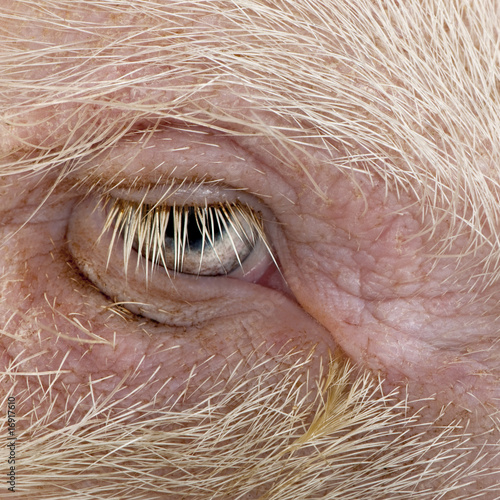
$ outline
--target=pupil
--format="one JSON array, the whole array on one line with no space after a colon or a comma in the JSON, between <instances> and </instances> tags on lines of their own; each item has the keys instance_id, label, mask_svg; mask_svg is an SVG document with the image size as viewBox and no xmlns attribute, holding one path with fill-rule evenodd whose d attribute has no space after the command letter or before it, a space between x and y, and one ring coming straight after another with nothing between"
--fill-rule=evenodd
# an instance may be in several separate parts
<instances>
[{"instance_id":1,"label":"pupil","mask_svg":"<svg viewBox=\"0 0 500 500\"><path fill-rule=\"evenodd\" d=\"M187 211L188 214L187 219L187 240L190 248L195 250L202 247L203 239L203 233L198 226L202 224L197 219L196 213L194 207L189 207L183 210L181 223L182 225L182 232L180 236L182 239L184 236L183 232L185 227L184 222L185 212ZM210 236L214 235L214 240L221 238L221 228L219 224L214 224L210 217L205 217L204 225L205 224L206 231ZM165 240L174 240L175 231L174 226L174 218L173 208L171 208L169 219L165 234ZM208 210L212 210L210 206ZM206 240L205 245L208 243Z\"/></svg>"}]
</instances>

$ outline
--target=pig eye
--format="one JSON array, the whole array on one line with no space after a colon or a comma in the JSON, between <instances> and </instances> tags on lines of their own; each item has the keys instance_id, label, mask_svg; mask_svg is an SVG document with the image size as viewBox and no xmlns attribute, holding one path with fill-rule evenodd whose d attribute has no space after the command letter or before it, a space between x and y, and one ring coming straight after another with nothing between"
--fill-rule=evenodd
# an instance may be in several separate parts
<instances>
[{"instance_id":1,"label":"pig eye","mask_svg":"<svg viewBox=\"0 0 500 500\"><path fill-rule=\"evenodd\" d=\"M255 285L273 288L284 293L288 291L266 233L274 234L276 227L270 211L258 201L239 193L234 197L215 189L213 193L203 192L202 203L192 203L192 197L179 192L171 196L158 196L156 191L142 192L127 190L93 196L87 196L73 207L67 231L68 250L75 267L86 283L91 282L93 291L104 294L107 306L111 303L127 310L138 317L150 319L157 323L182 328L205 321L211 321L223 316L228 300L236 306L239 296L243 296ZM158 193L166 192L161 185Z\"/></svg>"},{"instance_id":2,"label":"pig eye","mask_svg":"<svg viewBox=\"0 0 500 500\"><path fill-rule=\"evenodd\" d=\"M106 219L103 231L112 230L109 260L113 243L122 239L125 269L128 268L130 257L134 252L146 261L146 272L152 273L159 268L174 274L180 273L201 276L212 276L227 275L242 267L243 263L250 255L258 243L262 243L271 255L263 227L261 216L249 206L240 202L223 202L204 206L192 205L152 205L110 198L105 201Z\"/></svg>"}]
</instances>

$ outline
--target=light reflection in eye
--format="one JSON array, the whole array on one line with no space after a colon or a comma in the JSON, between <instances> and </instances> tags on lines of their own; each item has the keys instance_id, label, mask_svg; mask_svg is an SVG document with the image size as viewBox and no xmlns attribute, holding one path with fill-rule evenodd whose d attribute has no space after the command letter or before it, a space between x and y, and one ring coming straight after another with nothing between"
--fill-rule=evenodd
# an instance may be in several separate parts
<instances>
[{"instance_id":1,"label":"light reflection in eye","mask_svg":"<svg viewBox=\"0 0 500 500\"><path fill-rule=\"evenodd\" d=\"M247 205L240 202L223 202L204 206L192 205L154 205L132 202L127 200L108 198L104 203L107 209L106 221L103 232L109 229L113 231L108 258L109 262L114 241L122 237L124 246L124 262L126 270L133 250L137 251L137 256L143 256L146 260L146 267L151 263L151 272L160 265L168 272L181 273L208 276L227 275L242 265L243 261L251 254L257 242L261 240L269 251L260 215Z\"/></svg>"}]
</instances>

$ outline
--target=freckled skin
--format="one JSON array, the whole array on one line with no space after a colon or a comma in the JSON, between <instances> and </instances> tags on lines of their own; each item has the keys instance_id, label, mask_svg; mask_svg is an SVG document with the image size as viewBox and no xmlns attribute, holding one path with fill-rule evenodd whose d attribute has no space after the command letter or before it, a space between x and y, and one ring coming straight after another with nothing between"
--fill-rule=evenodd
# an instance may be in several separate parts
<instances>
[{"instance_id":1,"label":"freckled skin","mask_svg":"<svg viewBox=\"0 0 500 500\"><path fill-rule=\"evenodd\" d=\"M290 350L314 352L304 391L312 389L332 354L384 380L383 391L404 387L399 397L412 401L410 412L419 411L424 421L444 425L466 419L472 448L486 446L488 475L446 498L460 498L477 493L479 498L498 499L498 345L497 341L499 286L494 279L486 286L481 282L498 227L483 227L486 243L469 252L472 229L467 218L475 207L448 204L436 195L433 208L426 205L431 188L401 167L399 180L375 167L390 155L379 146L366 154L366 141L323 135L304 118L299 125L260 103L259 88L247 85L244 76L252 73L251 67L235 74L234 82L224 83L209 80L218 65L207 56L200 65L208 75L176 74L145 61L127 45L118 57L128 62L117 66L89 56L85 86L70 73L63 103L32 107L14 92L7 107L13 126L0 128L0 142L6 165L33 167L41 157L49 164L27 175L8 171L0 178L1 206L0 303L2 372L17 366L22 373L42 373L41 385L51 397L30 391L30 376L17 378L16 392L30 394L18 407L26 415L34 405L53 414L75 407L67 423L79 422L95 401L90 397L120 401L121 408L153 401L156 410L167 407L187 392L192 399L177 401L176 408L187 409L202 400L202 388L247 374L249 358L263 359L262 372L282 366L281 354ZM163 187L171 180L221 180L223 196L236 196L250 203L262 217L282 274L271 266L268 276L255 284L236 277L169 276L160 268L147 284L144 269L133 259L124 270L123 247L117 241L110 252L111 232L103 233L106 212L95 208L102 202L99 193L120 189L140 199L145 186ZM38 42L92 47L101 39L104 53L115 50L90 30L54 29L50 24L19 44L23 51L39 49ZM125 10L119 16L98 8L86 22L92 25L113 27L111 40L120 38L120 26L146 26L160 22ZM169 39L149 40L144 30L139 35L158 50L166 68L171 63L167 56L179 48ZM227 21L221 16L205 18L195 12L180 30L192 25L223 27ZM78 92L129 78L131 83L80 100ZM48 81L47 67L32 65L19 77L20 81ZM393 148L389 163L394 170L406 158L404 148ZM434 180L439 175L424 161L415 168ZM88 130L96 144L84 155L80 149ZM180 22L164 4L166 27ZM422 139L444 150L436 136L422 131ZM338 62L337 70L362 88L355 78ZM195 191L177 199L180 204L197 200ZM360 114L360 120L376 130L371 116ZM405 117L395 115L393 126L396 134ZM44 89L35 87L40 103L45 101ZM454 215L465 220L463 226L453 226ZM89 10L82 3L72 19ZM490 136L492 156L500 146ZM11 18L12 32L24 24ZM219 49L217 35L206 44ZM57 151L70 151L59 163ZM331 46L343 45L332 35ZM359 106L369 98L363 93ZM318 96L318 108L326 107Z\"/></svg>"}]
</instances>

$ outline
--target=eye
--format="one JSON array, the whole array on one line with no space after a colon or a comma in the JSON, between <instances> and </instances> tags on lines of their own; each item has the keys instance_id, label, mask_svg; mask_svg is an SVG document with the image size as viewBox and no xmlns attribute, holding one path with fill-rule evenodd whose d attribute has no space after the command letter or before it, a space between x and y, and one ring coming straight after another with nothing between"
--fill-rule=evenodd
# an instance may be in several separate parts
<instances>
[{"instance_id":1,"label":"eye","mask_svg":"<svg viewBox=\"0 0 500 500\"><path fill-rule=\"evenodd\" d=\"M266 240L261 216L250 207L240 202L222 202L203 206L193 205L153 205L110 198L104 203L107 210L104 231L111 229L113 233L112 242L122 239L124 248L125 268L127 269L130 256L134 251L146 260L146 267L152 272L160 266L167 272L206 276L227 275L240 268L260 241L269 250ZM111 257L111 244L108 262Z\"/></svg>"},{"instance_id":2,"label":"eye","mask_svg":"<svg viewBox=\"0 0 500 500\"><path fill-rule=\"evenodd\" d=\"M278 264L272 253L267 234L276 235L277 227L271 211L247 193L226 193L217 186L213 191L205 190L199 197L190 186L188 192L169 191L161 186L158 190L141 191L115 189L110 194L86 195L72 210L66 236L72 263L86 281L93 285L92 292L100 292L104 297L103 307L113 307L118 304L137 316L154 320L158 324L182 328L191 325L214 321L248 308L244 297L254 294L255 286L263 286L291 296Z\"/></svg>"}]
</instances>

